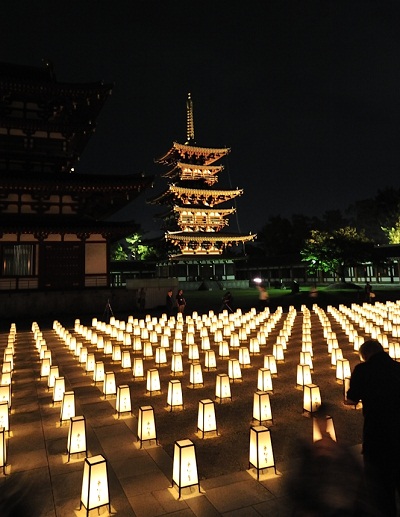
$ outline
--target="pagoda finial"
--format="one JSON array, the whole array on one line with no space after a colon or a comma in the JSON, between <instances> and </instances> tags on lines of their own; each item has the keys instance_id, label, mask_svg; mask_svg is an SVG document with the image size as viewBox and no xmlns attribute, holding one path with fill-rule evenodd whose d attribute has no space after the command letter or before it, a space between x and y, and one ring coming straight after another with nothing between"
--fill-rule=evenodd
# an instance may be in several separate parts
<instances>
[{"instance_id":1,"label":"pagoda finial","mask_svg":"<svg viewBox=\"0 0 400 517\"><path fill-rule=\"evenodd\" d=\"M187 112L187 142L185 143L192 143L195 141L194 138L194 128L193 107L193 102L191 98L191 94L189 92L186 104Z\"/></svg>"}]
</instances>

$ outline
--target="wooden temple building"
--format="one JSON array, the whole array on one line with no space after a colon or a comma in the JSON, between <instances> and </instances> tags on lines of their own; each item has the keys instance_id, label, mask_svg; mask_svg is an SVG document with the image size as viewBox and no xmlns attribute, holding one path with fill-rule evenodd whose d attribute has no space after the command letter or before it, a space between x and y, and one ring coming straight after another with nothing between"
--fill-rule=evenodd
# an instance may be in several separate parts
<instances>
[{"instance_id":1,"label":"wooden temple building","mask_svg":"<svg viewBox=\"0 0 400 517\"><path fill-rule=\"evenodd\" d=\"M243 189L217 189L218 175L224 168L220 161L231 151L228 147L217 148L201 147L196 144L194 130L193 103L190 93L186 102L187 120L187 141L183 144L174 141L169 151L155 162L166 167L166 171L161 175L168 180L168 187L159 195L149 200L151 204L167 205L167 212L160 217L164 220L165 239L170 245L170 259L158 265L158 277L177 277L180 282L215 282L220 283L235 280L235 270L234 259L225 252L229 247L241 244L255 239L256 235L227 232L229 222L228 217L237 210L232 206L227 208L226 204L243 194Z\"/></svg>"},{"instance_id":2,"label":"wooden temple building","mask_svg":"<svg viewBox=\"0 0 400 517\"><path fill-rule=\"evenodd\" d=\"M57 82L51 64L45 63L43 67L31 67L2 63L0 70L0 292L26 291L73 290L109 287L109 248L111 243L135 231L135 226L130 222L111 222L107 219L133 200L144 190L152 185L153 178L140 175L102 175L78 173L74 170L89 139L95 131L96 119L112 90L112 83L73 84Z\"/></svg>"}]
</instances>

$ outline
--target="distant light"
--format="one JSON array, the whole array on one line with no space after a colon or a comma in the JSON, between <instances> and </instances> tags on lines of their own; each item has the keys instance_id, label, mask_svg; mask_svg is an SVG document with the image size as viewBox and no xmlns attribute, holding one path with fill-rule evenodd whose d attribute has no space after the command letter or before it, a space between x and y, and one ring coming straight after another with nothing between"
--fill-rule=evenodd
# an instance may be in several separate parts
<instances>
[{"instance_id":1,"label":"distant light","mask_svg":"<svg viewBox=\"0 0 400 517\"><path fill-rule=\"evenodd\" d=\"M258 277L257 277L253 279L253 282L258 284L262 283L262 279Z\"/></svg>"}]
</instances>

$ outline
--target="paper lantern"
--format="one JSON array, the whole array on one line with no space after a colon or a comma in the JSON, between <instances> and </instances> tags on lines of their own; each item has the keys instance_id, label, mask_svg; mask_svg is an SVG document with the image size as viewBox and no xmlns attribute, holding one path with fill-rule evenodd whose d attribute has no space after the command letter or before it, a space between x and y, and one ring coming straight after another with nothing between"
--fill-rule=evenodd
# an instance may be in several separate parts
<instances>
[{"instance_id":1,"label":"paper lantern","mask_svg":"<svg viewBox=\"0 0 400 517\"><path fill-rule=\"evenodd\" d=\"M210 350L211 346L210 345L210 340L208 336L208 335L201 337L201 348L203 351Z\"/></svg>"},{"instance_id":2,"label":"paper lantern","mask_svg":"<svg viewBox=\"0 0 400 517\"><path fill-rule=\"evenodd\" d=\"M82 364L86 364L87 356L88 352L87 348L82 346L80 349L79 356L79 362Z\"/></svg>"},{"instance_id":3,"label":"paper lantern","mask_svg":"<svg viewBox=\"0 0 400 517\"><path fill-rule=\"evenodd\" d=\"M250 341L249 347L249 351L251 355L258 355L260 352L260 346L257 338L251 338Z\"/></svg>"},{"instance_id":4,"label":"paper lantern","mask_svg":"<svg viewBox=\"0 0 400 517\"><path fill-rule=\"evenodd\" d=\"M213 401L209 399L204 399L199 401L198 410L198 417L197 430L202 433L202 438L204 438L205 433L215 432L218 435L217 428L215 412L215 406Z\"/></svg>"},{"instance_id":5,"label":"paper lantern","mask_svg":"<svg viewBox=\"0 0 400 517\"><path fill-rule=\"evenodd\" d=\"M273 346L273 354L277 362L284 362L284 349L282 344L276 343Z\"/></svg>"},{"instance_id":6,"label":"paper lantern","mask_svg":"<svg viewBox=\"0 0 400 517\"><path fill-rule=\"evenodd\" d=\"M54 365L50 367L50 370L48 378L48 387L49 389L54 387L55 378L59 377L59 367Z\"/></svg>"},{"instance_id":7,"label":"paper lantern","mask_svg":"<svg viewBox=\"0 0 400 517\"><path fill-rule=\"evenodd\" d=\"M238 359L229 359L228 364L228 373L229 379L233 382L235 382L235 380L242 380L242 374L240 364Z\"/></svg>"},{"instance_id":8,"label":"paper lantern","mask_svg":"<svg viewBox=\"0 0 400 517\"><path fill-rule=\"evenodd\" d=\"M74 391L66 391L63 395L60 414L60 426L65 421L69 421L73 417L75 417L75 402Z\"/></svg>"},{"instance_id":9,"label":"paper lantern","mask_svg":"<svg viewBox=\"0 0 400 517\"><path fill-rule=\"evenodd\" d=\"M100 382L104 382L104 374L105 374L103 361L96 361L94 366L93 379L95 383Z\"/></svg>"},{"instance_id":10,"label":"paper lantern","mask_svg":"<svg viewBox=\"0 0 400 517\"><path fill-rule=\"evenodd\" d=\"M9 419L9 412L8 403L6 402L1 402L0 405L0 428L4 428L6 432L9 432L10 428Z\"/></svg>"},{"instance_id":11,"label":"paper lantern","mask_svg":"<svg viewBox=\"0 0 400 517\"><path fill-rule=\"evenodd\" d=\"M6 402L8 404L8 408L11 409L11 384L1 384L0 387L0 403Z\"/></svg>"},{"instance_id":12,"label":"paper lantern","mask_svg":"<svg viewBox=\"0 0 400 517\"><path fill-rule=\"evenodd\" d=\"M312 384L311 370L309 364L300 364L298 365L297 366L297 386L299 386L302 388L307 384Z\"/></svg>"},{"instance_id":13,"label":"paper lantern","mask_svg":"<svg viewBox=\"0 0 400 517\"><path fill-rule=\"evenodd\" d=\"M133 367L132 369L133 379L136 380L144 379L144 369L143 360L142 358L134 357L133 360Z\"/></svg>"},{"instance_id":14,"label":"paper lantern","mask_svg":"<svg viewBox=\"0 0 400 517\"><path fill-rule=\"evenodd\" d=\"M166 349L165 347L157 347L155 353L156 351L155 358L155 365L159 367L166 366L167 362Z\"/></svg>"},{"instance_id":15,"label":"paper lantern","mask_svg":"<svg viewBox=\"0 0 400 517\"><path fill-rule=\"evenodd\" d=\"M342 359L343 357L343 353L341 349L339 348L334 348L336 349L332 349L331 360L331 365L335 367L336 367L337 361L338 359Z\"/></svg>"},{"instance_id":16,"label":"paper lantern","mask_svg":"<svg viewBox=\"0 0 400 517\"><path fill-rule=\"evenodd\" d=\"M148 359L153 358L153 349L152 345L149 341L145 341L143 347L143 357L144 359Z\"/></svg>"},{"instance_id":17,"label":"paper lantern","mask_svg":"<svg viewBox=\"0 0 400 517\"><path fill-rule=\"evenodd\" d=\"M1 381L0 383L3 385L11 385L12 377L12 373L10 372L6 372L8 373L2 373L1 376Z\"/></svg>"},{"instance_id":18,"label":"paper lantern","mask_svg":"<svg viewBox=\"0 0 400 517\"><path fill-rule=\"evenodd\" d=\"M108 371L110 372L105 372L103 384L103 391L105 398L106 399L108 395L116 395L116 386L115 373L112 371Z\"/></svg>"},{"instance_id":19,"label":"paper lantern","mask_svg":"<svg viewBox=\"0 0 400 517\"><path fill-rule=\"evenodd\" d=\"M48 358L44 358L41 362L40 378L42 379L44 377L48 377L50 373L50 365L51 367L50 359Z\"/></svg>"},{"instance_id":20,"label":"paper lantern","mask_svg":"<svg viewBox=\"0 0 400 517\"><path fill-rule=\"evenodd\" d=\"M230 382L228 374L216 374L216 381L215 396L217 401L222 402L228 399L232 400Z\"/></svg>"},{"instance_id":21,"label":"paper lantern","mask_svg":"<svg viewBox=\"0 0 400 517\"><path fill-rule=\"evenodd\" d=\"M179 339L175 338L173 341L173 353L179 353L181 354L183 352L182 341L183 340Z\"/></svg>"},{"instance_id":22,"label":"paper lantern","mask_svg":"<svg viewBox=\"0 0 400 517\"><path fill-rule=\"evenodd\" d=\"M265 355L264 358L264 367L269 369L271 371L271 375L277 375L277 366L275 357L271 354L272 355Z\"/></svg>"},{"instance_id":23,"label":"paper lantern","mask_svg":"<svg viewBox=\"0 0 400 517\"><path fill-rule=\"evenodd\" d=\"M195 344L189 344L188 353L188 360L191 361L198 361L199 359L199 353L198 346Z\"/></svg>"},{"instance_id":24,"label":"paper lantern","mask_svg":"<svg viewBox=\"0 0 400 517\"><path fill-rule=\"evenodd\" d=\"M208 371L215 370L216 368L216 362L215 351L213 350L205 350L205 369Z\"/></svg>"},{"instance_id":25,"label":"paper lantern","mask_svg":"<svg viewBox=\"0 0 400 517\"><path fill-rule=\"evenodd\" d=\"M276 475L276 470L272 445L271 433L267 427L262 425L258 426L252 426L250 429L250 439L249 462L249 468L252 466L257 470L257 479L259 479L260 471L267 468L273 467Z\"/></svg>"},{"instance_id":26,"label":"paper lantern","mask_svg":"<svg viewBox=\"0 0 400 517\"><path fill-rule=\"evenodd\" d=\"M300 365L308 365L310 368L310 370L313 370L313 361L310 352L300 352Z\"/></svg>"},{"instance_id":27,"label":"paper lantern","mask_svg":"<svg viewBox=\"0 0 400 517\"><path fill-rule=\"evenodd\" d=\"M58 402L62 402L65 390L65 381L64 377L57 377L54 379L53 394L53 403Z\"/></svg>"},{"instance_id":28,"label":"paper lantern","mask_svg":"<svg viewBox=\"0 0 400 517\"><path fill-rule=\"evenodd\" d=\"M178 489L179 499L181 496L182 489L189 488L197 485L200 492L195 446L190 439L176 441L174 445L173 463L172 486L176 485Z\"/></svg>"},{"instance_id":29,"label":"paper lantern","mask_svg":"<svg viewBox=\"0 0 400 517\"><path fill-rule=\"evenodd\" d=\"M146 393L150 395L152 395L156 393L161 391L160 382L159 372L158 369L149 369L147 372Z\"/></svg>"},{"instance_id":30,"label":"paper lantern","mask_svg":"<svg viewBox=\"0 0 400 517\"><path fill-rule=\"evenodd\" d=\"M0 466L3 470L3 474L5 475L6 473L7 459L7 449L6 434L6 430L2 427L0 427Z\"/></svg>"},{"instance_id":31,"label":"paper lantern","mask_svg":"<svg viewBox=\"0 0 400 517\"><path fill-rule=\"evenodd\" d=\"M350 377L351 373L351 369L349 360L348 359L338 358L336 362L336 380L344 382L345 377Z\"/></svg>"},{"instance_id":32,"label":"paper lantern","mask_svg":"<svg viewBox=\"0 0 400 517\"><path fill-rule=\"evenodd\" d=\"M266 368L259 368L258 371L257 389L260 391L269 392L273 392L272 378L270 370Z\"/></svg>"},{"instance_id":33,"label":"paper lantern","mask_svg":"<svg viewBox=\"0 0 400 517\"><path fill-rule=\"evenodd\" d=\"M92 353L88 353L87 356L86 360L86 364L85 369L86 373L89 373L94 371L96 359L95 361L95 355Z\"/></svg>"},{"instance_id":34,"label":"paper lantern","mask_svg":"<svg viewBox=\"0 0 400 517\"><path fill-rule=\"evenodd\" d=\"M121 360L121 346L117 344L114 344L112 347L112 361L115 362L120 362Z\"/></svg>"},{"instance_id":35,"label":"paper lantern","mask_svg":"<svg viewBox=\"0 0 400 517\"><path fill-rule=\"evenodd\" d=\"M304 385L303 392L303 413L306 412L312 414L316 412L321 405L321 399L319 386L314 384Z\"/></svg>"},{"instance_id":36,"label":"paper lantern","mask_svg":"<svg viewBox=\"0 0 400 517\"><path fill-rule=\"evenodd\" d=\"M175 375L182 375L183 373L183 364L182 355L177 353L173 353L171 359L171 373Z\"/></svg>"},{"instance_id":37,"label":"paper lantern","mask_svg":"<svg viewBox=\"0 0 400 517\"><path fill-rule=\"evenodd\" d=\"M131 358L129 350L122 350L121 355L121 366L123 369L127 369L132 367L131 362Z\"/></svg>"},{"instance_id":38,"label":"paper lantern","mask_svg":"<svg viewBox=\"0 0 400 517\"><path fill-rule=\"evenodd\" d=\"M110 513L111 511L108 482L107 462L105 457L101 455L97 455L90 458L85 458L82 485L80 510L83 504L86 510L86 514L88 517L90 511L101 507L107 505Z\"/></svg>"},{"instance_id":39,"label":"paper lantern","mask_svg":"<svg viewBox=\"0 0 400 517\"><path fill-rule=\"evenodd\" d=\"M138 423L137 438L140 443L141 448L144 441L148 441L157 440L156 426L155 421L154 408L151 406L141 406L139 409L138 419Z\"/></svg>"},{"instance_id":40,"label":"paper lantern","mask_svg":"<svg viewBox=\"0 0 400 517\"><path fill-rule=\"evenodd\" d=\"M169 381L168 388L167 399L167 403L171 412L175 408L179 408L179 407L183 408L183 399L181 381L174 379Z\"/></svg>"},{"instance_id":41,"label":"paper lantern","mask_svg":"<svg viewBox=\"0 0 400 517\"><path fill-rule=\"evenodd\" d=\"M230 354L229 350L229 346L227 341L222 341L220 342L219 343L219 357L223 359L228 359Z\"/></svg>"},{"instance_id":42,"label":"paper lantern","mask_svg":"<svg viewBox=\"0 0 400 517\"><path fill-rule=\"evenodd\" d=\"M129 385L120 385L117 387L116 404L116 411L118 415L118 419L122 413L131 413L131 401L130 390Z\"/></svg>"},{"instance_id":43,"label":"paper lantern","mask_svg":"<svg viewBox=\"0 0 400 517\"><path fill-rule=\"evenodd\" d=\"M322 439L323 436L328 435L334 441L336 441L336 436L332 417L328 415L320 418L318 417L313 417L313 442L315 442Z\"/></svg>"},{"instance_id":44,"label":"paper lantern","mask_svg":"<svg viewBox=\"0 0 400 517\"><path fill-rule=\"evenodd\" d=\"M272 412L270 402L270 397L268 393L264 391L255 391L253 398L253 420L256 420L260 424L265 421L272 421Z\"/></svg>"},{"instance_id":45,"label":"paper lantern","mask_svg":"<svg viewBox=\"0 0 400 517\"><path fill-rule=\"evenodd\" d=\"M244 347L239 347L239 363L241 367L250 367L251 365L250 355L249 352L248 348Z\"/></svg>"},{"instance_id":46,"label":"paper lantern","mask_svg":"<svg viewBox=\"0 0 400 517\"><path fill-rule=\"evenodd\" d=\"M190 366L190 372L189 376L190 382L190 387L195 388L203 386L203 377L201 365L200 363L192 363Z\"/></svg>"}]
</instances>

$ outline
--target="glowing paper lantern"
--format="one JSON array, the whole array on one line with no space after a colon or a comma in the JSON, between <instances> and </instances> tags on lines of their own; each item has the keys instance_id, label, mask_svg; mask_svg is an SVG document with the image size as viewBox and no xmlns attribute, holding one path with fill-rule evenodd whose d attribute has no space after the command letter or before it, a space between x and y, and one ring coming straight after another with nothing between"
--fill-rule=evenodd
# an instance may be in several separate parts
<instances>
[{"instance_id":1,"label":"glowing paper lantern","mask_svg":"<svg viewBox=\"0 0 400 517\"><path fill-rule=\"evenodd\" d=\"M208 372L209 371L216 369L216 362L215 351L213 350L205 350L205 368Z\"/></svg>"},{"instance_id":2,"label":"glowing paper lantern","mask_svg":"<svg viewBox=\"0 0 400 517\"><path fill-rule=\"evenodd\" d=\"M232 400L230 382L228 374L217 374L216 378L216 382L215 395L217 401L222 402L227 399Z\"/></svg>"},{"instance_id":3,"label":"glowing paper lantern","mask_svg":"<svg viewBox=\"0 0 400 517\"><path fill-rule=\"evenodd\" d=\"M209 399L204 399L199 401L198 410L198 419L197 430L201 432L203 439L205 433L213 432L217 433L217 428L215 412L215 406L213 401Z\"/></svg>"},{"instance_id":4,"label":"glowing paper lantern","mask_svg":"<svg viewBox=\"0 0 400 517\"><path fill-rule=\"evenodd\" d=\"M132 371L134 380L143 379L144 377L144 369L143 360L142 358L134 357L133 360L133 367Z\"/></svg>"},{"instance_id":5,"label":"glowing paper lantern","mask_svg":"<svg viewBox=\"0 0 400 517\"><path fill-rule=\"evenodd\" d=\"M74 391L64 391L62 402L60 414L60 426L65 421L69 420L73 417L75 417L75 402Z\"/></svg>"},{"instance_id":6,"label":"glowing paper lantern","mask_svg":"<svg viewBox=\"0 0 400 517\"><path fill-rule=\"evenodd\" d=\"M176 485L177 486L180 499L181 495L182 489L189 488L197 485L200 491L199 479L198 476L196 455L194 443L188 439L176 441L174 445L173 463L172 486Z\"/></svg>"},{"instance_id":7,"label":"glowing paper lantern","mask_svg":"<svg viewBox=\"0 0 400 517\"><path fill-rule=\"evenodd\" d=\"M239 347L239 363L241 367L250 367L251 365L249 350L247 347Z\"/></svg>"},{"instance_id":8,"label":"glowing paper lantern","mask_svg":"<svg viewBox=\"0 0 400 517\"><path fill-rule=\"evenodd\" d=\"M182 375L183 373L183 364L182 355L177 353L173 353L171 359L171 373L175 375Z\"/></svg>"},{"instance_id":9,"label":"glowing paper lantern","mask_svg":"<svg viewBox=\"0 0 400 517\"><path fill-rule=\"evenodd\" d=\"M148 441L157 440L156 426L155 421L154 408L151 406L141 406L139 409L138 419L138 423L137 438L140 443L141 448L144 441Z\"/></svg>"},{"instance_id":10,"label":"glowing paper lantern","mask_svg":"<svg viewBox=\"0 0 400 517\"><path fill-rule=\"evenodd\" d=\"M297 365L297 385L302 387L302 388L307 384L312 384L311 369L309 365L310 364L301 364Z\"/></svg>"},{"instance_id":11,"label":"glowing paper lantern","mask_svg":"<svg viewBox=\"0 0 400 517\"><path fill-rule=\"evenodd\" d=\"M51 366L50 368L50 372L48 378L48 388L53 388L54 386L55 379L59 377L59 370L58 366Z\"/></svg>"},{"instance_id":12,"label":"glowing paper lantern","mask_svg":"<svg viewBox=\"0 0 400 517\"><path fill-rule=\"evenodd\" d=\"M101 455L97 455L89 458L85 458L82 485L80 509L81 509L82 505L86 508L87 516L91 510L107 505L110 513L111 509L108 482L107 462L105 457Z\"/></svg>"},{"instance_id":13,"label":"glowing paper lantern","mask_svg":"<svg viewBox=\"0 0 400 517\"><path fill-rule=\"evenodd\" d=\"M64 393L65 391L65 381L64 377L58 377L54 379L53 394L53 402L62 402Z\"/></svg>"},{"instance_id":14,"label":"glowing paper lantern","mask_svg":"<svg viewBox=\"0 0 400 517\"><path fill-rule=\"evenodd\" d=\"M105 375L104 367L104 363L101 361L96 361L95 363L93 375L93 379L95 383L100 382L104 382L104 373Z\"/></svg>"},{"instance_id":15,"label":"glowing paper lantern","mask_svg":"<svg viewBox=\"0 0 400 517\"><path fill-rule=\"evenodd\" d=\"M233 382L235 382L235 380L242 380L242 374L240 364L238 359L229 359L228 364L228 373L229 379Z\"/></svg>"},{"instance_id":16,"label":"glowing paper lantern","mask_svg":"<svg viewBox=\"0 0 400 517\"><path fill-rule=\"evenodd\" d=\"M268 393L264 391L258 391L254 393L253 400L253 420L256 420L260 424L265 421L272 421L272 414L270 402L270 397Z\"/></svg>"},{"instance_id":17,"label":"glowing paper lantern","mask_svg":"<svg viewBox=\"0 0 400 517\"><path fill-rule=\"evenodd\" d=\"M5 475L6 473L5 468L6 470L7 460L7 446L5 433L6 433L5 429L2 427L0 427L0 466L3 470L3 474Z\"/></svg>"},{"instance_id":18,"label":"glowing paper lantern","mask_svg":"<svg viewBox=\"0 0 400 517\"><path fill-rule=\"evenodd\" d=\"M131 364L131 358L129 350L122 350L121 355L121 367L124 369L130 369L132 365Z\"/></svg>"},{"instance_id":19,"label":"glowing paper lantern","mask_svg":"<svg viewBox=\"0 0 400 517\"><path fill-rule=\"evenodd\" d=\"M6 432L9 432L10 427L9 422L9 412L8 403L6 402L1 402L0 405L0 428L4 428Z\"/></svg>"},{"instance_id":20,"label":"glowing paper lantern","mask_svg":"<svg viewBox=\"0 0 400 517\"><path fill-rule=\"evenodd\" d=\"M271 354L272 355L265 355L264 358L264 367L269 369L271 371L271 375L277 375L277 366L275 356Z\"/></svg>"},{"instance_id":21,"label":"glowing paper lantern","mask_svg":"<svg viewBox=\"0 0 400 517\"><path fill-rule=\"evenodd\" d=\"M131 413L131 401L130 390L129 385L120 385L117 387L116 406L116 411L119 417L123 413Z\"/></svg>"},{"instance_id":22,"label":"glowing paper lantern","mask_svg":"<svg viewBox=\"0 0 400 517\"><path fill-rule=\"evenodd\" d=\"M146 390L147 394L152 395L157 392L161 391L160 383L160 379L158 369L149 369L147 372L147 377Z\"/></svg>"},{"instance_id":23,"label":"glowing paper lantern","mask_svg":"<svg viewBox=\"0 0 400 517\"><path fill-rule=\"evenodd\" d=\"M303 392L303 412L308 412L306 413L312 414L316 412L321 405L321 398L319 386L314 384L310 384L308 385L304 385Z\"/></svg>"},{"instance_id":24,"label":"glowing paper lantern","mask_svg":"<svg viewBox=\"0 0 400 517\"><path fill-rule=\"evenodd\" d=\"M336 379L341 381L344 382L345 377L350 377L351 373L351 369L349 360L341 358L342 359L337 359L336 364Z\"/></svg>"},{"instance_id":25,"label":"glowing paper lantern","mask_svg":"<svg viewBox=\"0 0 400 517\"><path fill-rule=\"evenodd\" d=\"M262 425L259 426L252 426L250 429L250 439L249 462L249 468L252 466L257 470L257 479L259 479L260 471L267 468L273 467L276 475L276 470L272 445L271 435L270 430Z\"/></svg>"},{"instance_id":26,"label":"glowing paper lantern","mask_svg":"<svg viewBox=\"0 0 400 517\"><path fill-rule=\"evenodd\" d=\"M203 386L203 377L201 365L200 363L194 363L190 365L190 376L189 374L190 382L190 387L195 388Z\"/></svg>"},{"instance_id":27,"label":"glowing paper lantern","mask_svg":"<svg viewBox=\"0 0 400 517\"><path fill-rule=\"evenodd\" d=\"M87 373L92 372L94 371L95 365L95 355L92 353L88 353L87 356L86 361L86 365L85 369Z\"/></svg>"},{"instance_id":28,"label":"glowing paper lantern","mask_svg":"<svg viewBox=\"0 0 400 517\"><path fill-rule=\"evenodd\" d=\"M116 395L116 386L115 373L112 371L108 371L110 372L105 372L103 386L103 392L105 396L106 399L108 395Z\"/></svg>"},{"instance_id":29,"label":"glowing paper lantern","mask_svg":"<svg viewBox=\"0 0 400 517\"><path fill-rule=\"evenodd\" d=\"M179 408L179 407L183 408L183 399L181 381L176 379L174 379L169 381L168 388L167 399L167 403L171 412L175 408Z\"/></svg>"},{"instance_id":30,"label":"glowing paper lantern","mask_svg":"<svg viewBox=\"0 0 400 517\"><path fill-rule=\"evenodd\" d=\"M269 369L265 368L259 368L258 371L258 376L257 389L260 391L269 392L273 392L272 379L271 373Z\"/></svg>"},{"instance_id":31,"label":"glowing paper lantern","mask_svg":"<svg viewBox=\"0 0 400 517\"><path fill-rule=\"evenodd\" d=\"M8 405L9 410L11 407L11 384L1 384L0 387L0 403L4 403L5 401Z\"/></svg>"}]
</instances>

